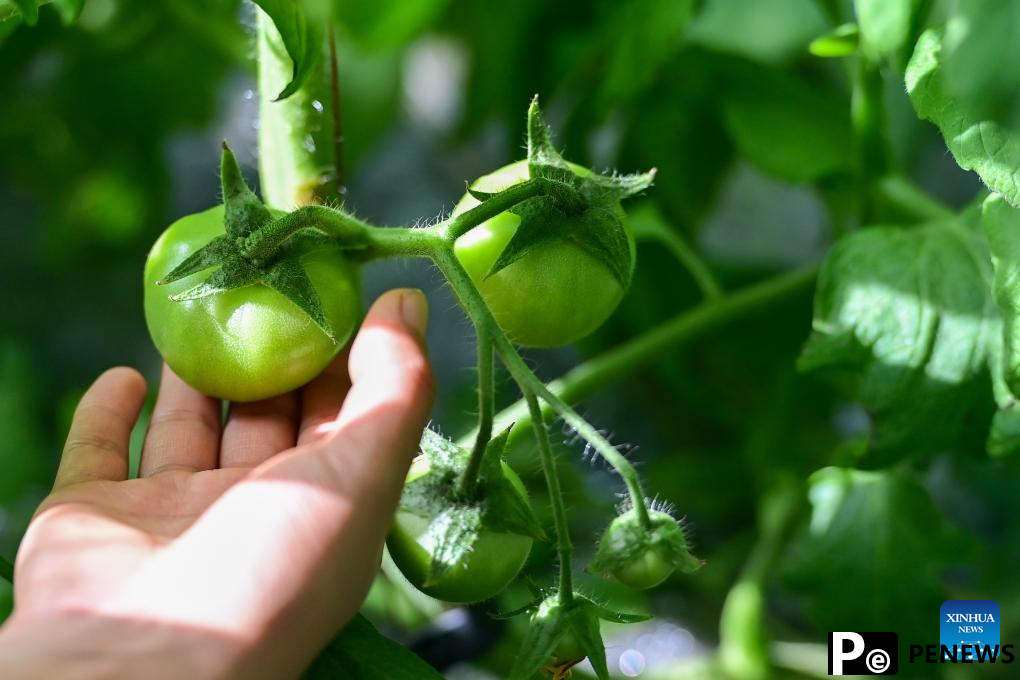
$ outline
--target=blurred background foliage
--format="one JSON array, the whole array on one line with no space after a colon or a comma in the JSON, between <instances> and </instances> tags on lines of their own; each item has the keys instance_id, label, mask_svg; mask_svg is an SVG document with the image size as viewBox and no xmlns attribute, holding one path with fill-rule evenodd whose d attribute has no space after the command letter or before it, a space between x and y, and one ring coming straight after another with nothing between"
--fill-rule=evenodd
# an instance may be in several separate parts
<instances>
[{"instance_id":1,"label":"blurred background foliage","mask_svg":"<svg viewBox=\"0 0 1020 680\"><path fill-rule=\"evenodd\" d=\"M811 56L809 42L853 17L852 3L839 0L588 0L489 2L461 0L350 0L341 4L339 48L349 206L378 223L414 223L451 209L467 180L523 155L525 104L538 92L567 158L602 169L660 170L642 211L698 247L728 291L819 260L836 237L856 227L849 73L843 61ZM937 644L937 612L943 599L994 598L1003 606L1003 643L1016 641L1020 555L1020 468L1015 460L989 460L980 435L924 451L923 463L870 472L825 467L850 463L869 428L868 412L823 381L796 373L795 360L812 326L809 288L677 348L583 402L585 414L622 444L632 443L650 492L684 515L704 570L639 595L584 577L581 586L601 598L657 615L648 625L606 629L611 668L627 676L682 678L680 668L717 646L722 604L752 551L767 550L777 565L764 577L766 634L785 677L825 666L817 657L828 630L898 630L902 641ZM75 402L93 378L112 364L138 366L155 386L160 361L144 329L140 279L147 247L170 221L218 202L218 142L227 138L255 182L257 114L252 7L235 0L87 0L77 23L63 25L60 2L42 6L35 26L20 26L8 0L1 0L0 19L0 504L0 553L11 556L36 504L47 490ZM523 623L495 624L479 610L445 610L384 576L366 606L373 619L456 678L503 677ZM435 274L420 262L388 262L366 268L366 302L390 285L421 285L432 298L431 350L441 385L434 423L454 436L473 425L472 332ZM698 288L666 247L644 242L633 288L610 323L577 347L530 354L539 373L550 378L700 303ZM881 72L892 169L955 210L974 197L979 183L955 165L934 127L917 119L903 88L902 69L910 47L892 45L901 52ZM959 93L1013 121L1017 68L985 68L1017 49L1020 12L976 0L928 3L933 17L956 17L950 37L981 82L959 77ZM618 500L619 482L563 435L560 461L581 565ZM760 511L778 482L796 479L794 520L776 534ZM525 442L512 457L545 512L537 460ZM526 572L539 583L549 582L553 552L540 546ZM903 674L968 677L966 668L901 667ZM528 599L523 585L487 608L512 609ZM901 220L894 207L877 205L873 221ZM10 588L0 585L0 611L10 609ZM1002 40L978 41L975 31L991 31Z\"/></svg>"}]
</instances>

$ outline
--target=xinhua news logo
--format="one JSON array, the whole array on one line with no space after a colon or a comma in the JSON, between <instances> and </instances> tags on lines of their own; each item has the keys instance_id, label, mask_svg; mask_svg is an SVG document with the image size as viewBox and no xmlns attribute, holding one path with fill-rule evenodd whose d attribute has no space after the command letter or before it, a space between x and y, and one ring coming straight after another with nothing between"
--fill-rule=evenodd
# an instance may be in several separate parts
<instances>
[{"instance_id":1,"label":"xinhua news logo","mask_svg":"<svg viewBox=\"0 0 1020 680\"><path fill-rule=\"evenodd\" d=\"M894 632L830 632L829 636L828 655L828 674L833 676L846 675L895 675L898 669L898 635Z\"/></svg>"},{"instance_id":2,"label":"xinhua news logo","mask_svg":"<svg viewBox=\"0 0 1020 680\"><path fill-rule=\"evenodd\" d=\"M995 660L1000 650L1000 609L998 603L992 600L951 600L943 603L940 612L940 642L943 660L951 660L954 651L962 661L976 661Z\"/></svg>"}]
</instances>

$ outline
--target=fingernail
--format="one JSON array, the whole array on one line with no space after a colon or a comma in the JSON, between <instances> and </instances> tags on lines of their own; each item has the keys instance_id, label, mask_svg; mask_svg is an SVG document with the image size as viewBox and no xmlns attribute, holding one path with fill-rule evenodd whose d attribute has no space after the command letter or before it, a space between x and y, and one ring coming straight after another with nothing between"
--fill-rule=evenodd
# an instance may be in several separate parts
<instances>
[{"instance_id":1,"label":"fingernail","mask_svg":"<svg viewBox=\"0 0 1020 680\"><path fill-rule=\"evenodd\" d=\"M422 290L411 288L401 290L401 315L405 324L414 330L420 340L424 343L428 320L428 301Z\"/></svg>"}]
</instances>

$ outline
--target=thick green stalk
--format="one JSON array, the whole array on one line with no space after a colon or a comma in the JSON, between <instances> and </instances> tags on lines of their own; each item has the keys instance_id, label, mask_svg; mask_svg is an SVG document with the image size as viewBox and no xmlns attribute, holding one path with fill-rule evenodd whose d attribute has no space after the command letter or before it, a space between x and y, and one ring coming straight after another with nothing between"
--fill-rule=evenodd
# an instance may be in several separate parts
<instances>
[{"instance_id":1,"label":"thick green stalk","mask_svg":"<svg viewBox=\"0 0 1020 680\"><path fill-rule=\"evenodd\" d=\"M342 197L338 174L337 119L333 115L335 106L329 45L329 36L321 44L322 56L302 87L287 99L275 101L293 76L293 64L273 23L265 13L258 9L257 36L258 52L259 125L258 136L260 186L263 199L269 207L289 211L296 207L313 203L338 203Z\"/></svg>"},{"instance_id":2,"label":"thick green stalk","mask_svg":"<svg viewBox=\"0 0 1020 680\"><path fill-rule=\"evenodd\" d=\"M573 598L572 575L572 545L569 535L569 529L555 462L546 427L537 398L534 394L522 386L524 397L532 413L532 421L550 497L557 536L557 552L560 562L560 581L558 595L560 602L566 606L572 604Z\"/></svg>"},{"instance_id":3,"label":"thick green stalk","mask_svg":"<svg viewBox=\"0 0 1020 680\"><path fill-rule=\"evenodd\" d=\"M879 65L862 55L858 57L853 77L853 87L851 99L851 120L854 139L859 219L862 225L870 223L874 215L874 201L872 193L876 182L889 171L891 156L885 135L886 117L882 77Z\"/></svg>"},{"instance_id":4,"label":"thick green stalk","mask_svg":"<svg viewBox=\"0 0 1020 680\"><path fill-rule=\"evenodd\" d=\"M461 480L461 491L467 497L472 497L477 489L478 473L489 442L492 437L492 429L495 407L495 393L493 351L491 339L487 329L479 328L476 331L477 336L478 368L478 428L471 454Z\"/></svg>"},{"instance_id":5,"label":"thick green stalk","mask_svg":"<svg viewBox=\"0 0 1020 680\"><path fill-rule=\"evenodd\" d=\"M810 288L815 279L817 271L813 267L780 275L727 294L716 301L707 301L683 312L621 345L579 365L560 378L547 384L548 391L567 404L577 403L607 385L646 366L664 353L720 327L764 310L770 305ZM525 402L520 400L496 415L494 429L500 430L513 424L510 441L516 440L530 429L530 415ZM544 411L547 415L553 411L550 404Z\"/></svg>"}]
</instances>

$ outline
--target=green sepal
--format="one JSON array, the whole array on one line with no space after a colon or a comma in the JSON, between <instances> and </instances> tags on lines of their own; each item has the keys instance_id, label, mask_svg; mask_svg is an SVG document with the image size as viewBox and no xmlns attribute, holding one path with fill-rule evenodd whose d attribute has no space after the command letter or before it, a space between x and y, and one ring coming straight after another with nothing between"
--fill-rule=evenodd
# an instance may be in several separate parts
<instances>
[{"instance_id":1,"label":"green sepal","mask_svg":"<svg viewBox=\"0 0 1020 680\"><path fill-rule=\"evenodd\" d=\"M309 276L297 257L291 257L277 262L269 268L261 282L281 294L296 305L335 343L336 339L334 331L327 317L320 298Z\"/></svg>"},{"instance_id":2,"label":"green sepal","mask_svg":"<svg viewBox=\"0 0 1020 680\"><path fill-rule=\"evenodd\" d=\"M236 252L236 244L233 238L224 235L217 237L201 248L190 255L183 261L172 269L168 274L158 281L156 285L166 285L177 281L209 268L221 265Z\"/></svg>"},{"instance_id":3,"label":"green sepal","mask_svg":"<svg viewBox=\"0 0 1020 680\"><path fill-rule=\"evenodd\" d=\"M528 630L509 674L509 680L529 680L550 662L554 649L567 632L565 609L554 595L541 602L531 618ZM582 659L572 660L575 664Z\"/></svg>"},{"instance_id":4,"label":"green sepal","mask_svg":"<svg viewBox=\"0 0 1020 680\"><path fill-rule=\"evenodd\" d=\"M503 454L512 426L507 428L489 442L484 455L480 471L481 483L485 488L484 511L485 525L491 530L529 536L538 540L547 541L548 537L529 504L524 501L503 472Z\"/></svg>"},{"instance_id":5,"label":"green sepal","mask_svg":"<svg viewBox=\"0 0 1020 680\"><path fill-rule=\"evenodd\" d=\"M562 211L554 198L549 196L538 196L522 202L510 211L520 217L520 223L510 240L490 269L486 276L492 276L515 262L534 249L553 242L564 241L573 243L605 265L625 289L629 285L632 271L632 257L625 228L619 216L608 206L594 205L578 215L571 215Z\"/></svg>"},{"instance_id":6,"label":"green sepal","mask_svg":"<svg viewBox=\"0 0 1020 680\"><path fill-rule=\"evenodd\" d=\"M451 570L464 560L473 548L482 530L482 512L478 506L464 505L455 505L449 507L433 519L422 539L422 546L432 555L424 585L429 586L435 585Z\"/></svg>"},{"instance_id":7,"label":"green sepal","mask_svg":"<svg viewBox=\"0 0 1020 680\"><path fill-rule=\"evenodd\" d=\"M225 141L222 143L221 166L221 186L223 201L225 208L224 226L227 235L235 238L247 236L267 224L273 219L269 210L246 183L235 156Z\"/></svg>"},{"instance_id":8,"label":"green sepal","mask_svg":"<svg viewBox=\"0 0 1020 680\"><path fill-rule=\"evenodd\" d=\"M610 622L622 624L633 624L647 621L652 619L650 615L619 612L612 610L590 601L590 607L597 617Z\"/></svg>"},{"instance_id":9,"label":"green sepal","mask_svg":"<svg viewBox=\"0 0 1020 680\"><path fill-rule=\"evenodd\" d=\"M589 660L598 680L610 680L604 644L601 636L599 618L592 602L586 599L578 598L574 606L566 612L566 621L568 629L572 633Z\"/></svg>"},{"instance_id":10,"label":"green sepal","mask_svg":"<svg viewBox=\"0 0 1020 680\"><path fill-rule=\"evenodd\" d=\"M490 618L497 620L507 620L514 618L523 614L532 612L538 608L544 600L541 596L525 605L516 609L506 612L497 612L489 614Z\"/></svg>"},{"instance_id":11,"label":"green sepal","mask_svg":"<svg viewBox=\"0 0 1020 680\"><path fill-rule=\"evenodd\" d=\"M220 268L211 274L207 279L193 287L169 298L174 301L183 301L194 300L258 283L262 278L263 274L259 268L240 257L231 257L223 262Z\"/></svg>"}]
</instances>

